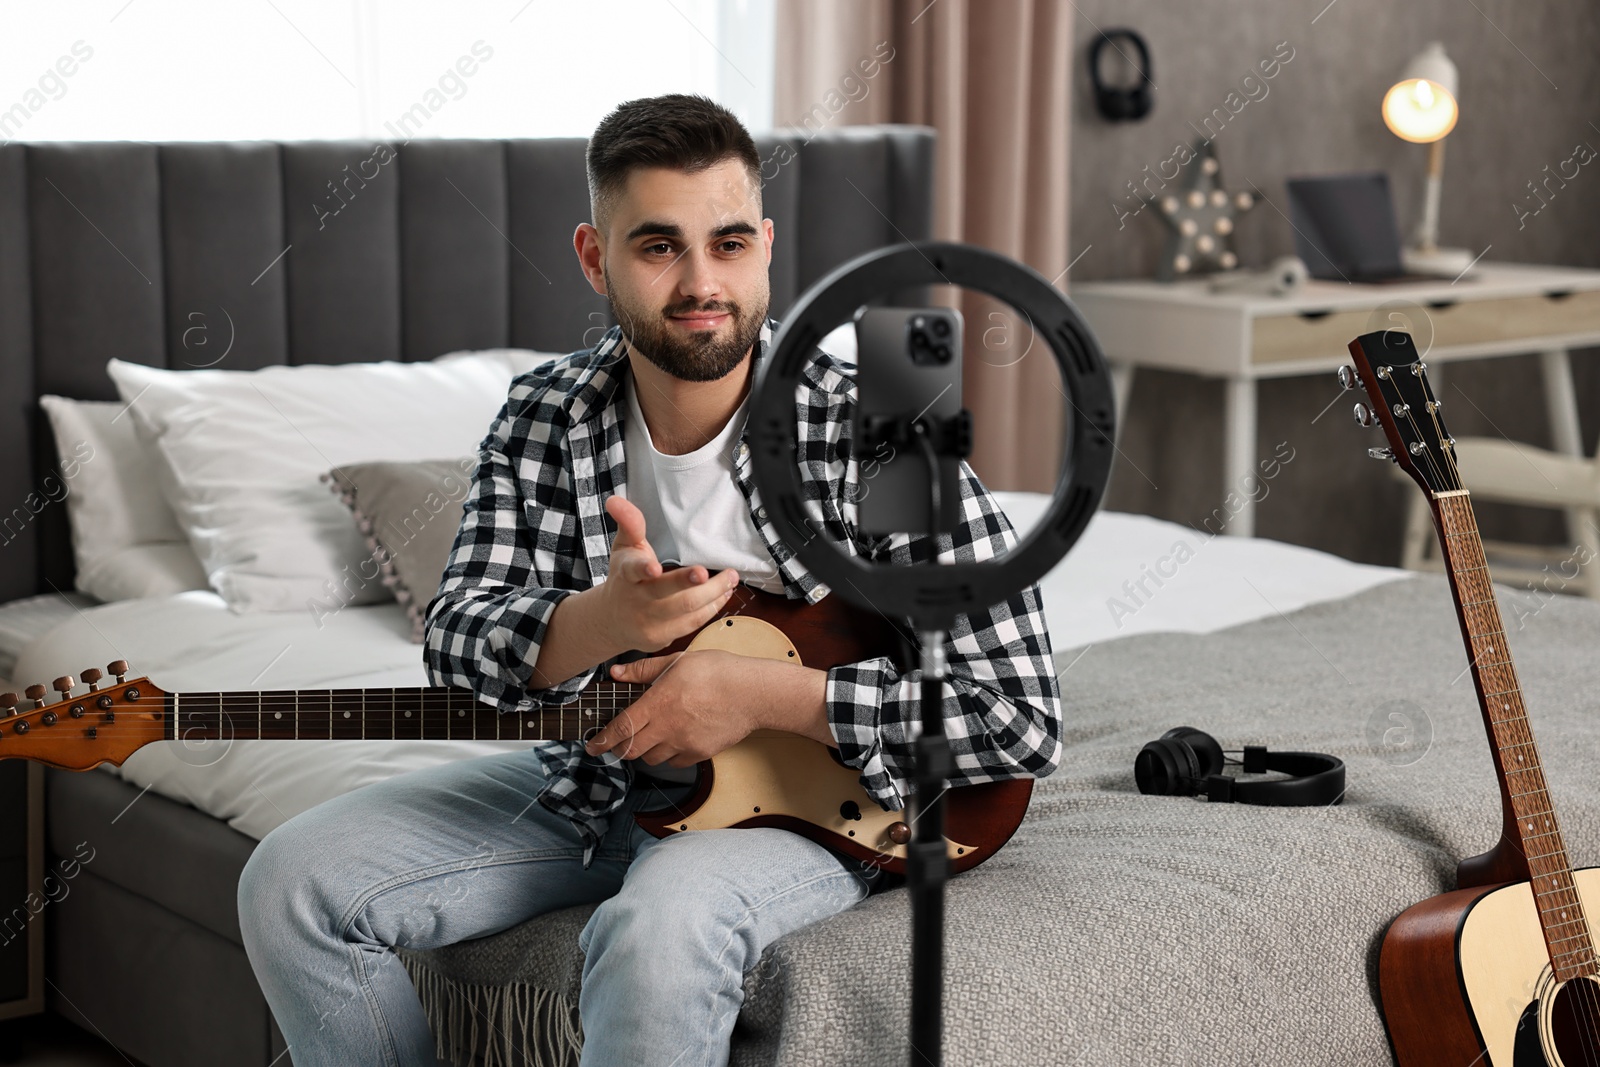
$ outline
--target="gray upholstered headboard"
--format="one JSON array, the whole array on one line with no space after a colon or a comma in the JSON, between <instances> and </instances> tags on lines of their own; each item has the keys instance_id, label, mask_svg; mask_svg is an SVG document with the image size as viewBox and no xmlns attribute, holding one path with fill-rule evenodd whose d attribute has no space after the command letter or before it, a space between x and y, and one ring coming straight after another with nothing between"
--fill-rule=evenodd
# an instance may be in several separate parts
<instances>
[{"instance_id":1,"label":"gray upholstered headboard","mask_svg":"<svg viewBox=\"0 0 1600 1067\"><path fill-rule=\"evenodd\" d=\"M72 563L65 507L51 502L34 515L25 503L55 461L37 397L47 393L90 399L116 398L103 366L110 357L178 369L208 364L233 340L221 367L243 369L282 364L428 359L454 349L507 346L566 352L586 347L614 320L578 269L571 242L576 224L589 218L582 138L508 140L417 140L381 153L374 142L16 143L0 146L0 518L0 601L72 585ZM774 220L771 315L780 318L807 285L841 262L871 248L931 236L934 129L894 125L779 131L755 139L764 164L764 213Z\"/></svg>"}]
</instances>

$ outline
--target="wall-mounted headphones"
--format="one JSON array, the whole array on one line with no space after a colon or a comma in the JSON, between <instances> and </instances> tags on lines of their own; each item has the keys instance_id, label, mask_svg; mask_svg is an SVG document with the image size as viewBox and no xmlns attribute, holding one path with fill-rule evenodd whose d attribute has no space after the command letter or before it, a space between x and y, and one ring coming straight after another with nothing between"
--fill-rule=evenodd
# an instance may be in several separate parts
<instances>
[{"instance_id":1,"label":"wall-mounted headphones","mask_svg":"<svg viewBox=\"0 0 1600 1067\"><path fill-rule=\"evenodd\" d=\"M1143 38L1131 28L1118 28L1103 31L1090 47L1090 74L1094 89L1097 109L1109 121L1131 121L1143 118L1151 109L1152 68L1148 46ZM1113 38L1125 39L1139 54L1138 81L1132 86L1119 87L1105 85L1101 77L1100 66L1101 53L1105 46L1112 43ZM1122 49L1117 48L1118 52L1126 56Z\"/></svg>"},{"instance_id":2,"label":"wall-mounted headphones","mask_svg":"<svg viewBox=\"0 0 1600 1067\"><path fill-rule=\"evenodd\" d=\"M1188 726L1172 729L1142 748L1135 761L1135 779L1141 794L1191 796L1203 794L1210 800L1274 806L1329 805L1342 802L1345 788L1345 769L1342 760L1329 755L1307 752L1270 752L1263 746L1245 746L1242 761L1228 761L1219 743L1208 734ZM1240 763L1244 774L1278 771L1294 777L1247 783L1221 773L1226 763Z\"/></svg>"}]
</instances>

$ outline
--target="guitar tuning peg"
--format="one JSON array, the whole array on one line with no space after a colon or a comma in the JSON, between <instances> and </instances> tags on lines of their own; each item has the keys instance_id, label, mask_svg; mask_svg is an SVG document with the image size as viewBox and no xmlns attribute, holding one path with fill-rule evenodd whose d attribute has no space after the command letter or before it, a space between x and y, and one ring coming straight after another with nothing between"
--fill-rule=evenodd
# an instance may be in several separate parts
<instances>
[{"instance_id":1,"label":"guitar tuning peg","mask_svg":"<svg viewBox=\"0 0 1600 1067\"><path fill-rule=\"evenodd\" d=\"M117 684L122 684L129 667L126 660L118 659L109 663L107 667L107 671L115 676Z\"/></svg>"},{"instance_id":2,"label":"guitar tuning peg","mask_svg":"<svg viewBox=\"0 0 1600 1067\"><path fill-rule=\"evenodd\" d=\"M1385 446L1380 448L1369 448L1367 451L1369 457L1376 459L1386 459L1390 460L1394 459L1392 451Z\"/></svg>"},{"instance_id":3,"label":"guitar tuning peg","mask_svg":"<svg viewBox=\"0 0 1600 1067\"><path fill-rule=\"evenodd\" d=\"M102 672L96 668L90 668L83 671L80 676L82 681L87 684L89 692L93 693L98 691L98 687L97 683L103 678Z\"/></svg>"},{"instance_id":4,"label":"guitar tuning peg","mask_svg":"<svg viewBox=\"0 0 1600 1067\"><path fill-rule=\"evenodd\" d=\"M59 677L53 681L52 688L61 694L60 700L66 700L77 683L72 676L68 675Z\"/></svg>"},{"instance_id":5,"label":"guitar tuning peg","mask_svg":"<svg viewBox=\"0 0 1600 1067\"><path fill-rule=\"evenodd\" d=\"M1363 427L1369 428L1377 424L1377 418L1369 408L1363 403L1356 403L1354 407L1354 417L1356 422Z\"/></svg>"},{"instance_id":6,"label":"guitar tuning peg","mask_svg":"<svg viewBox=\"0 0 1600 1067\"><path fill-rule=\"evenodd\" d=\"M44 707L47 690L42 684L35 683L29 686L23 691L26 698L35 702L35 707L40 708Z\"/></svg>"},{"instance_id":7,"label":"guitar tuning peg","mask_svg":"<svg viewBox=\"0 0 1600 1067\"><path fill-rule=\"evenodd\" d=\"M0 693L0 715L7 716L15 715L17 706L19 702L18 694L11 692Z\"/></svg>"},{"instance_id":8,"label":"guitar tuning peg","mask_svg":"<svg viewBox=\"0 0 1600 1067\"><path fill-rule=\"evenodd\" d=\"M1337 376L1342 389L1346 391L1361 387L1362 384L1358 373L1354 367L1347 365L1338 368Z\"/></svg>"}]
</instances>

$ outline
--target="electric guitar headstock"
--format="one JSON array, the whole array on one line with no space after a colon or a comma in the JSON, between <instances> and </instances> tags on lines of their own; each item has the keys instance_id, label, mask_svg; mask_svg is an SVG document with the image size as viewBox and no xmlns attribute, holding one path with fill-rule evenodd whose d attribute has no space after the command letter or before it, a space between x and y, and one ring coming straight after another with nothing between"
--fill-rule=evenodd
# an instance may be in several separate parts
<instances>
[{"instance_id":1,"label":"electric guitar headstock","mask_svg":"<svg viewBox=\"0 0 1600 1067\"><path fill-rule=\"evenodd\" d=\"M1426 364L1420 359L1410 333L1393 329L1364 334L1348 344L1356 366L1339 368L1339 380L1346 389L1364 388L1368 400L1355 404L1355 418L1361 426L1382 425L1389 447L1368 449L1373 458L1391 458L1430 495L1464 489L1459 477L1454 443L1441 414L1442 402L1434 395L1426 375Z\"/></svg>"},{"instance_id":2,"label":"electric guitar headstock","mask_svg":"<svg viewBox=\"0 0 1600 1067\"><path fill-rule=\"evenodd\" d=\"M167 721L167 694L144 677L127 679L128 663L120 659L109 664L106 672L116 677L114 683L101 687L105 674L92 667L80 675L88 691L74 697L79 680L69 675L56 678L51 687L59 696L47 701L48 690L42 683L28 686L21 697L14 693L0 693L0 758L22 758L70 770L88 770L106 761L119 766L137 749L170 736Z\"/></svg>"}]
</instances>

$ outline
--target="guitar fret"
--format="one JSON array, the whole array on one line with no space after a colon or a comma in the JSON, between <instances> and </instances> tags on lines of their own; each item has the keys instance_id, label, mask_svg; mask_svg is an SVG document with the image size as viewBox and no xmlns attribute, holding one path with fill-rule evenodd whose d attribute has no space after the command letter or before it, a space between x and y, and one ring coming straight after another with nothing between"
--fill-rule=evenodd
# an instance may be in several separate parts
<instances>
[{"instance_id":1,"label":"guitar fret","mask_svg":"<svg viewBox=\"0 0 1600 1067\"><path fill-rule=\"evenodd\" d=\"M359 740L363 735L363 718L356 717L362 712L363 702L362 691L340 690L330 690L327 697L329 712L329 738L337 740Z\"/></svg>"},{"instance_id":2,"label":"guitar fret","mask_svg":"<svg viewBox=\"0 0 1600 1067\"><path fill-rule=\"evenodd\" d=\"M1562 857L1562 862L1561 866L1564 867L1566 851L1563 845L1551 851L1532 853L1527 853L1526 856L1530 863L1537 862L1541 862L1556 857Z\"/></svg>"},{"instance_id":3,"label":"guitar fret","mask_svg":"<svg viewBox=\"0 0 1600 1067\"><path fill-rule=\"evenodd\" d=\"M1572 947L1561 951L1551 953L1552 959L1558 959L1562 957L1583 954L1592 954L1592 949L1587 945L1581 945Z\"/></svg>"},{"instance_id":4,"label":"guitar fret","mask_svg":"<svg viewBox=\"0 0 1600 1067\"><path fill-rule=\"evenodd\" d=\"M444 694L432 689L424 689L421 700L422 738L426 740L446 739L449 735L448 711L443 699Z\"/></svg>"},{"instance_id":5,"label":"guitar fret","mask_svg":"<svg viewBox=\"0 0 1600 1067\"><path fill-rule=\"evenodd\" d=\"M257 703L258 737L270 739L295 739L298 721L293 693L277 692L263 692L258 695Z\"/></svg>"},{"instance_id":6,"label":"guitar fret","mask_svg":"<svg viewBox=\"0 0 1600 1067\"><path fill-rule=\"evenodd\" d=\"M417 740L423 737L422 709L424 689L411 688L397 691L395 699L394 738L401 740Z\"/></svg>"},{"instance_id":7,"label":"guitar fret","mask_svg":"<svg viewBox=\"0 0 1600 1067\"><path fill-rule=\"evenodd\" d=\"M1576 940L1582 938L1586 938L1589 936L1587 930L1580 933L1558 938L1554 938L1548 939L1548 943L1553 946L1564 941Z\"/></svg>"},{"instance_id":8,"label":"guitar fret","mask_svg":"<svg viewBox=\"0 0 1600 1067\"><path fill-rule=\"evenodd\" d=\"M1550 912L1558 909L1563 909L1563 913L1568 910L1580 910L1579 918L1561 921L1550 925L1564 925L1572 923L1585 921L1575 895L1573 901L1569 903L1556 902L1538 909L1542 912Z\"/></svg>"}]
</instances>

